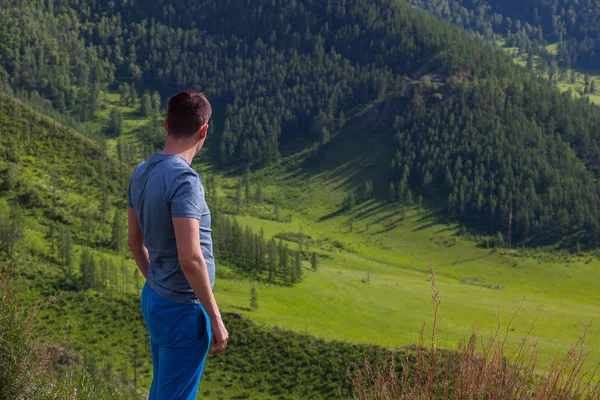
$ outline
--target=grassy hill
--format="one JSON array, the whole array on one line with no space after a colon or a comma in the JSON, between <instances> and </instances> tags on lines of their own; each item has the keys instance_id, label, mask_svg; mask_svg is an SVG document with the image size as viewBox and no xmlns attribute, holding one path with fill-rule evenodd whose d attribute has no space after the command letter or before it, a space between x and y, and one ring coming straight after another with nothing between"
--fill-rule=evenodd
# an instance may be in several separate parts
<instances>
[{"instance_id":1,"label":"grassy hill","mask_svg":"<svg viewBox=\"0 0 600 400\"><path fill-rule=\"evenodd\" d=\"M122 176L130 169L119 162L111 152L77 132L39 114L15 99L2 95L0 99L0 121L3 153L0 162L0 239L2 260L15 262L15 274L28 290L27 302L39 293L43 298L62 292L62 297L55 305L42 312L38 324L39 334L50 339L61 355L60 365L84 368L92 378L112 382L133 392L126 396L143 396L150 384L151 374L149 341L139 307L140 279L132 260L127 257L118 239L123 238L124 226L117 223L125 214L112 218L126 202ZM352 344L339 341L325 341L312 335L294 333L251 321L253 314L240 319L239 309L231 308L236 313L226 315L226 322L232 336L226 355L209 358L201 395L214 398L282 399L335 398L339 389L349 389L345 371L350 361L360 361L365 357L374 360L389 356L389 350L380 346ZM219 274L223 282L241 281L236 272L222 265ZM86 286L91 261L82 255L90 251L95 263L93 287ZM79 396L94 396L85 380L79 383Z\"/></svg>"},{"instance_id":2,"label":"grassy hill","mask_svg":"<svg viewBox=\"0 0 600 400\"><path fill-rule=\"evenodd\" d=\"M397 204L374 200L364 201L351 212L344 210L344 198L357 187L366 169L378 168L379 160L372 156L372 149L361 145L361 139L341 139L307 161L291 159L282 166L257 171L252 177L253 184L262 186L268 204L248 206L238 220L256 229L262 228L267 236L291 238L290 245L296 245L293 233L308 235L303 244L318 252L322 261L316 273L305 263L305 280L291 289L245 281L222 279L218 281L218 297L227 310L245 313L261 323L289 328L321 337L398 347L417 340L421 324L430 318L429 263L436 269L442 297L439 325L445 347L456 346L475 326L487 336L496 329L498 315L505 324L522 305L519 315L511 328L513 344L535 324L532 337L537 340L544 364L558 353L565 353L586 324L600 311L600 297L594 295L600 282L594 273L600 264L594 253L576 255L550 250L507 250L481 247L484 238L465 234L460 225L441 222L438 211L429 204L405 204L404 215ZM199 164L205 175L215 174L223 197L219 204L234 204L236 180L209 170L209 166ZM256 287L260 306L257 311L248 311L251 287ZM275 202L280 208L281 222L264 219L265 208L273 214ZM590 345L599 344L600 337L594 333L590 339Z\"/></svg>"},{"instance_id":3,"label":"grassy hill","mask_svg":"<svg viewBox=\"0 0 600 400\"><path fill-rule=\"evenodd\" d=\"M521 252L478 248L479 237L458 236L459 225L442 223L434 206L427 201L402 207L374 199L359 203L351 213L343 209L345 196L382 167L379 151L364 147L359 137L347 134L317 151L293 155L277 165L250 174L251 193L260 182L264 195L264 204L249 201L238 221L255 229L263 228L267 237L281 237L294 249L298 232L305 235L304 248L318 253L320 261L316 273L305 260L303 282L292 287L257 282L249 278L240 279L236 269L219 263L216 295L224 310L253 320L248 326L229 316L233 340L227 356L209 360L203 394L219 397L271 398L304 398L307 389L314 398L334 398L338 385L344 386L344 365L369 353L373 359L382 351L372 347L345 347L320 340L338 340L397 348L417 341L422 322L430 320L429 262L437 269L442 298L439 326L443 347L452 348L476 325L485 334L494 331L497 314L505 321L524 303L519 316L511 328L513 344L535 321L534 338L540 341L541 358L546 362L553 354L565 352L589 320L600 310L600 299L589 295L600 285L593 272L599 265L593 254L577 256L539 251ZM20 203L24 229L13 254L20 272L34 292L50 293L67 290L62 301L43 315L44 334L52 337L99 371L107 371L132 385L135 375L140 392L149 384L149 356L136 299L140 283L134 279L135 266L112 243L113 218L94 217L94 235L84 235L86 214L82 211L80 195L98 202L91 208L101 210L102 188L96 163L77 178L88 185L75 185L74 169L62 164L67 153L74 163L101 159L101 147L75 132L57 125L10 98L2 97L4 126L18 125L25 138L30 126L37 126L36 141L6 142L4 148L15 152L4 158L2 200L7 208ZM316 377L286 385L288 373L296 378L304 366L277 360L258 371L250 367L272 353L270 335L276 335L287 344L276 345L299 352L293 359L304 359L306 341L338 350L330 361L316 357L311 362L323 362L329 378L324 382ZM106 287L81 290L80 256L84 248L93 249L98 260L113 260L117 267ZM241 176L219 173L206 158L200 157L197 169L216 186L222 212L235 213L235 191ZM84 231L73 235L73 275L69 281L59 255L60 241L51 238L52 223L61 217L54 209L71 209L71 220L60 225ZM51 161L65 169L54 189L61 196L52 197L52 188L45 189ZM124 200L122 188L109 188L109 216ZM105 157L107 174L119 174L119 163L109 153ZM17 183L8 182L11 158L20 160ZM250 310L250 288L257 289L259 309ZM273 332L271 326L296 331L298 335ZM27 186L42 192L41 196L25 195ZM384 186L375 180L375 192L386 191ZM24 202L31 197L44 199L39 203ZM598 342L597 335L591 335L590 346ZM238 360L256 357L249 365ZM276 203L279 218L274 218ZM277 374L268 369L277 366ZM122 258L126 269L119 267Z\"/></svg>"},{"instance_id":4,"label":"grassy hill","mask_svg":"<svg viewBox=\"0 0 600 400\"><path fill-rule=\"evenodd\" d=\"M201 395L211 398L337 398L337 387L349 388L344 369L350 361L377 357L417 340L422 323L431 319L430 262L437 271L442 297L438 328L442 346L451 349L476 326L485 336L495 331L498 315L505 324L520 306L520 314L508 328L512 347L532 327L544 366L555 354L564 354L600 308L597 247L600 213L597 188L600 111L588 102L561 94L546 81L518 67L500 52L402 3L371 3L357 0L331 8L319 1L257 2L239 12L231 2L167 2L144 15L142 3L87 2L80 8L65 2L50 10L47 4L24 5L0 0L11 9L0 17L21 21L22 37L0 27L0 53L9 59L0 70L0 90L39 90L89 131L110 135L110 140L93 140L38 113L10 97L0 94L0 255L16 261L16 272L34 294L66 293L60 303L43 314L43 334L61 344L83 366L142 394L149 384L150 368L146 334L136 302L142 281L124 247L125 191L130 169L163 140L156 109L152 117L140 117L140 93L157 88L164 96L185 85L207 88L216 108L209 147L194 164L218 199L219 212L290 247L319 255L318 269L313 270L308 256L302 260L303 281L293 286L269 283L218 259L216 297L227 314L233 342L224 356L210 359ZM236 199L246 167L250 168L248 198ZM120 137L111 126L115 109L123 119ZM506 251L508 225L520 242ZM257 291L258 309L249 308L251 288ZM206 30L200 30L191 15L202 15ZM529 227L545 240L528 241ZM592 348L600 343L596 330L588 338ZM48 19L48 26L38 27L31 21ZM54 46L68 36L70 46ZM156 16L156 23L148 24L145 17ZM257 29L246 35L247 25Z\"/></svg>"}]
</instances>

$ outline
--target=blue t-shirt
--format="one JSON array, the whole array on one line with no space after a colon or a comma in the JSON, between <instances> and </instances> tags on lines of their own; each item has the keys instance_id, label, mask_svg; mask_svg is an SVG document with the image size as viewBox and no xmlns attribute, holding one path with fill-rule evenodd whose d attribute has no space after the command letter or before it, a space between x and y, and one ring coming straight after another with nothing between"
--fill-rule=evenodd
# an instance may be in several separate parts
<instances>
[{"instance_id":1,"label":"blue t-shirt","mask_svg":"<svg viewBox=\"0 0 600 400\"><path fill-rule=\"evenodd\" d=\"M207 267L212 288L214 284L215 266L211 234L211 218L209 209L206 203L203 185L199 174L191 168L187 161L178 155L166 154L153 154L150 158L136 167L131 178L128 191L129 205L135 210L144 238L144 243L149 253L150 264L147 283L154 291L165 298L176 302L193 304L200 302L194 293L179 264L176 241L172 219L174 217L186 217L199 219L201 248Z\"/></svg>"}]
</instances>

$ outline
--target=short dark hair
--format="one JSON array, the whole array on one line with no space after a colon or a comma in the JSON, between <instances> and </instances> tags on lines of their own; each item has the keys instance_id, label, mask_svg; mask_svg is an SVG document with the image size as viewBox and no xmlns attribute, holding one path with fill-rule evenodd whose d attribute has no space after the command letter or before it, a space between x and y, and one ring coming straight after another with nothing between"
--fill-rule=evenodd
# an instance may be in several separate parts
<instances>
[{"instance_id":1,"label":"short dark hair","mask_svg":"<svg viewBox=\"0 0 600 400\"><path fill-rule=\"evenodd\" d=\"M203 126L208 123L212 113L212 109L210 103L203 93L192 90L185 90L174 95L169 99L167 112L168 126L168 134L177 137L188 137L193 135Z\"/></svg>"}]
</instances>

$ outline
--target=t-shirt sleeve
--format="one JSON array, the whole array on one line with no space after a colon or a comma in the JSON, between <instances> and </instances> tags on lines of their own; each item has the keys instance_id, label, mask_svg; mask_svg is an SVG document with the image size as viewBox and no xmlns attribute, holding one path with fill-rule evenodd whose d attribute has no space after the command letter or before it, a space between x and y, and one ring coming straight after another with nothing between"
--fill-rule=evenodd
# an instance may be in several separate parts
<instances>
[{"instance_id":1,"label":"t-shirt sleeve","mask_svg":"<svg viewBox=\"0 0 600 400\"><path fill-rule=\"evenodd\" d=\"M132 208L134 208L132 194L132 189L135 177L139 167L143 164L145 163L143 162L136 166L130 178L127 191L128 191L127 195L128 199L128 206Z\"/></svg>"},{"instance_id":2,"label":"t-shirt sleeve","mask_svg":"<svg viewBox=\"0 0 600 400\"><path fill-rule=\"evenodd\" d=\"M128 206L131 208L133 208L133 204L131 194L131 179L128 185Z\"/></svg>"},{"instance_id":3,"label":"t-shirt sleeve","mask_svg":"<svg viewBox=\"0 0 600 400\"><path fill-rule=\"evenodd\" d=\"M179 175L176 179L171 190L170 205L171 217L183 217L194 218L200 220L201 218L203 206L203 193L202 184L199 176L191 172Z\"/></svg>"}]
</instances>

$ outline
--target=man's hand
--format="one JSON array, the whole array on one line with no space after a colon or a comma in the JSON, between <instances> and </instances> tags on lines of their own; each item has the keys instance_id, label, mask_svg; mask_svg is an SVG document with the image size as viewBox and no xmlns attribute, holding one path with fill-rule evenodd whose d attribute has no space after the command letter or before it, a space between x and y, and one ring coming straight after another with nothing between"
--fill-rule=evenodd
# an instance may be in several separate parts
<instances>
[{"instance_id":1,"label":"man's hand","mask_svg":"<svg viewBox=\"0 0 600 400\"><path fill-rule=\"evenodd\" d=\"M212 335L215 348L208 353L212 355L220 353L224 351L227 345L227 341L229 336L221 317L219 315L214 322L212 320L211 323Z\"/></svg>"}]
</instances>

